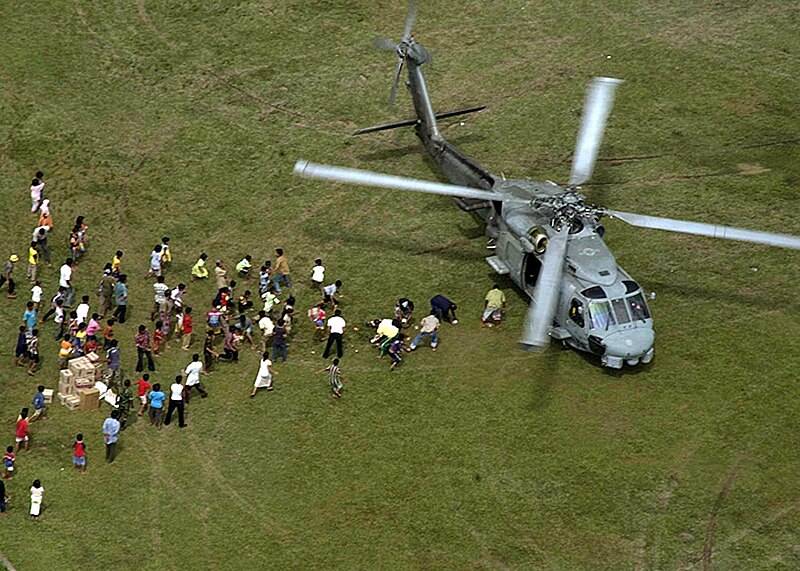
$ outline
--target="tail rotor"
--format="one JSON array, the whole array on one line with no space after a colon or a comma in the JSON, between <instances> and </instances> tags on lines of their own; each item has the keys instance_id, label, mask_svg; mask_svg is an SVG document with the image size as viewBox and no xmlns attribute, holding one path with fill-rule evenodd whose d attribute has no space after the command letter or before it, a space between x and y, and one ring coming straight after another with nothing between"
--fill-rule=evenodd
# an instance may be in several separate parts
<instances>
[{"instance_id":1,"label":"tail rotor","mask_svg":"<svg viewBox=\"0 0 800 571\"><path fill-rule=\"evenodd\" d=\"M380 50L387 51L395 51L398 58L397 66L394 75L389 100L391 105L395 105L398 88L403 67L407 56L407 52L409 45L412 40L411 33L417 10L417 0L410 0L402 38L398 45L386 38L378 38L373 42L375 47Z\"/></svg>"}]
</instances>

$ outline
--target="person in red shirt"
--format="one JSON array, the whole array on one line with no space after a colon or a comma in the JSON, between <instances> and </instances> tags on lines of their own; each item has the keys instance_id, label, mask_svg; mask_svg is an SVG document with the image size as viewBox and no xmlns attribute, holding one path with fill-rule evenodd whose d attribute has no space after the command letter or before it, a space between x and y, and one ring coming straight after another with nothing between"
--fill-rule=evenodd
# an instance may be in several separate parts
<instances>
[{"instance_id":1,"label":"person in red shirt","mask_svg":"<svg viewBox=\"0 0 800 571\"><path fill-rule=\"evenodd\" d=\"M153 355L160 355L161 346L165 338L163 330L164 322L160 320L156 322L155 327L153 333Z\"/></svg>"},{"instance_id":2,"label":"person in red shirt","mask_svg":"<svg viewBox=\"0 0 800 571\"><path fill-rule=\"evenodd\" d=\"M182 331L183 335L182 346L183 350L188 351L192 340L192 334L193 326L191 313L193 308L186 306L184 310L182 325Z\"/></svg>"},{"instance_id":3,"label":"person in red shirt","mask_svg":"<svg viewBox=\"0 0 800 571\"><path fill-rule=\"evenodd\" d=\"M141 417L144 413L146 409L147 405L147 391L153 388L149 382L149 374L144 374L137 382L138 390L138 394L141 405L137 415Z\"/></svg>"},{"instance_id":4,"label":"person in red shirt","mask_svg":"<svg viewBox=\"0 0 800 571\"><path fill-rule=\"evenodd\" d=\"M83 436L80 432L76 437L76 441L73 445L73 463L75 467L79 472L84 473L86 472L86 445L83 441Z\"/></svg>"},{"instance_id":5,"label":"person in red shirt","mask_svg":"<svg viewBox=\"0 0 800 571\"><path fill-rule=\"evenodd\" d=\"M29 450L29 437L28 433L29 427L28 418L27 420L29 409L27 408L23 408L16 425L16 434L17 452L21 451L22 449Z\"/></svg>"}]
</instances>

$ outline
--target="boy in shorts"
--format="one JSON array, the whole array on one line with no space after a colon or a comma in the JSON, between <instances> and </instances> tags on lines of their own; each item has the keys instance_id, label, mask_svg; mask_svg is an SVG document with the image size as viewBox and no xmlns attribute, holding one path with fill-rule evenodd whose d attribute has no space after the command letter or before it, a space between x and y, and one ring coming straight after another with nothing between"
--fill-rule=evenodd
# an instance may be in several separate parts
<instances>
[{"instance_id":1,"label":"boy in shorts","mask_svg":"<svg viewBox=\"0 0 800 571\"><path fill-rule=\"evenodd\" d=\"M147 406L147 391L153 387L149 382L149 374L145 373L137 382L137 387L140 404L140 408L137 414L138 416L142 417Z\"/></svg>"},{"instance_id":2,"label":"boy in shorts","mask_svg":"<svg viewBox=\"0 0 800 571\"><path fill-rule=\"evenodd\" d=\"M8 446L4 455L3 460L4 471L3 476L4 479L12 479L13 477L15 459L14 446Z\"/></svg>"},{"instance_id":3,"label":"boy in shorts","mask_svg":"<svg viewBox=\"0 0 800 571\"><path fill-rule=\"evenodd\" d=\"M29 408L23 408L17 422L16 427L15 440L17 445L16 452L20 451L24 448L27 452L29 449L29 437L28 433L29 427L28 416Z\"/></svg>"},{"instance_id":4,"label":"boy in shorts","mask_svg":"<svg viewBox=\"0 0 800 571\"><path fill-rule=\"evenodd\" d=\"M150 405L149 417L150 419L150 425L154 425L161 429L163 422L163 404L166 397L165 393L161 391L160 383L153 383L151 392L149 393Z\"/></svg>"},{"instance_id":5,"label":"boy in shorts","mask_svg":"<svg viewBox=\"0 0 800 571\"><path fill-rule=\"evenodd\" d=\"M76 441L73 445L73 464L78 472L85 473L86 471L86 445L83 441L83 436L80 432L76 437Z\"/></svg>"}]
</instances>

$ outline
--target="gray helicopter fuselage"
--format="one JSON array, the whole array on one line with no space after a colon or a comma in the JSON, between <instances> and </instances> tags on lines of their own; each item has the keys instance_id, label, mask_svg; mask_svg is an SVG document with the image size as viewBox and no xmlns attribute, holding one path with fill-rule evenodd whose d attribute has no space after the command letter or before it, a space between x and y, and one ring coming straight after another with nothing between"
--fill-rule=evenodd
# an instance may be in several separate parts
<instances>
[{"instance_id":1,"label":"gray helicopter fuselage","mask_svg":"<svg viewBox=\"0 0 800 571\"><path fill-rule=\"evenodd\" d=\"M412 40L397 49L403 49L408 71L407 84L417 115L416 134L442 173L451 183L515 196L531 202L515 205L461 198L455 200L459 207L474 214L485 223L487 235L495 241L494 255L486 259L498 273L506 274L535 301L537 297L536 280L543 261L546 243L542 246L541 238L549 238L556 233L551 224L554 213L552 207L544 204L537 207L534 197L560 197L562 204L569 207L572 200L578 208L584 199L581 195L567 190L549 181L507 180L495 176L449 143L440 133L421 67L431 59L424 47ZM625 364L649 363L653 356L653 321L640 287L620 266L602 239L603 228L597 219L583 220L580 227L571 229L567 249L566 264L551 336L576 349L598 355L604 366L620 368Z\"/></svg>"}]
</instances>

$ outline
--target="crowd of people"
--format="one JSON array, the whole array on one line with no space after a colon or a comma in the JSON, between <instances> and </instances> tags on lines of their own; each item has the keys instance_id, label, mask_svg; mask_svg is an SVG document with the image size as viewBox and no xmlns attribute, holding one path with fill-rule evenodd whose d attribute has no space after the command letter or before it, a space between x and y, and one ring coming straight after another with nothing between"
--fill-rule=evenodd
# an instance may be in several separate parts
<instances>
[{"instance_id":1,"label":"crowd of people","mask_svg":"<svg viewBox=\"0 0 800 571\"><path fill-rule=\"evenodd\" d=\"M59 368L66 369L71 359L92 353L102 356L107 367L104 383L116 398L116 405L102 426L106 462L114 462L119 434L125 429L133 412L158 429L170 425L175 415L180 428L186 427L186 406L195 391L201 399L210 396L202 381L220 362L237 363L243 346L248 346L261 357L250 397L254 399L259 389L274 390L277 360L287 363L298 316L294 292L306 288L313 303L307 314L314 341L326 342L321 356L327 360L335 353L335 358L324 368L333 398L342 398L344 376L340 369L347 325L341 307L343 280L326 281L322 259L315 259L305 288L294 287L289 260L283 248L275 248L275 258L256 266L248 253L230 271L222 258L210 263L208 254L201 252L184 280L173 274L171 240L165 235L149 254L148 270L135 287L152 287L153 302L146 321L135 326L133 345L136 349L135 382L123 375L122 348L116 331L129 320L129 274L124 271L125 252L117 249L97 280L94 304L91 295L77 295L74 282L75 270L90 248L89 228L83 216L77 217L67 240L68 255L58 269L58 287L44 308L40 264L52 265L48 242L53 228L51 202L46 196L44 174L38 171L31 185L32 213L38 218L29 247L27 276L31 291L19 326L13 364L27 367L28 375L37 375L41 361L39 334L51 323ZM367 322L376 332L371 341L380 358L389 357L391 371L403 363L403 355L428 342L433 352L438 348L441 323L457 324L457 305L441 293L430 300L430 310L415 326L413 301L401 297L395 304L393 317ZM17 455L30 447L30 424L46 415L45 386L39 385L30 407L23 408L16 423L16 446L9 446L4 457L4 479L14 478ZM157 370L155 357L171 347L192 353L191 360L169 385L150 380ZM189 289L203 281L213 282L215 294L200 316L187 302ZM13 272L20 257L11 253L0 275L0 288L6 286L9 300L17 297ZM75 436L72 463L80 473L87 473L87 446L82 434ZM494 287L488 296L482 323L498 323L502 310ZM31 488L31 517L38 518L45 489L37 479ZM5 485L0 492L0 506L5 510Z\"/></svg>"}]
</instances>

